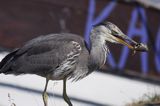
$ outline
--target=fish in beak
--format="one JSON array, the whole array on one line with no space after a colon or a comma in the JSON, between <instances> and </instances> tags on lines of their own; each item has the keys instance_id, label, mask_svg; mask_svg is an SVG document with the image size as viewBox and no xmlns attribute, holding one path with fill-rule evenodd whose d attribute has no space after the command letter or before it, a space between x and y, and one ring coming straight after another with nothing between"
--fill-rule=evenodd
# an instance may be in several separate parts
<instances>
[{"instance_id":1,"label":"fish in beak","mask_svg":"<svg viewBox=\"0 0 160 106\"><path fill-rule=\"evenodd\" d=\"M135 51L144 52L148 51L148 49L147 45L142 43L138 43L127 36L123 34L124 35L120 35L112 34L115 38L114 38L118 44L119 43L125 45L132 50L133 50L133 54L134 54L137 52Z\"/></svg>"}]
</instances>

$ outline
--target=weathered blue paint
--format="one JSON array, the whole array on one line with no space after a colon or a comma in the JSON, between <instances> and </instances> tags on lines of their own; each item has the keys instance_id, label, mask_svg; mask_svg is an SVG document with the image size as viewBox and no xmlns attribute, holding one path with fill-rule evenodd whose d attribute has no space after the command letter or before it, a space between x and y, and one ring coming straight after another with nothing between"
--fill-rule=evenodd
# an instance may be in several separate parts
<instances>
[{"instance_id":1,"label":"weathered blue paint","mask_svg":"<svg viewBox=\"0 0 160 106\"><path fill-rule=\"evenodd\" d=\"M155 61L156 65L155 63L157 71L160 73L160 27L159 27L157 35L156 44L156 50L155 57Z\"/></svg>"}]
</instances>

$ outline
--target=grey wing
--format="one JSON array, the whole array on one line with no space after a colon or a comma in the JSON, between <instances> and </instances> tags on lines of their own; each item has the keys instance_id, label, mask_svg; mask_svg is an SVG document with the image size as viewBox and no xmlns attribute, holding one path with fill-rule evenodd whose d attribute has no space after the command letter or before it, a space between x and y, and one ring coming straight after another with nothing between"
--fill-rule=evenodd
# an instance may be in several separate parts
<instances>
[{"instance_id":1,"label":"grey wing","mask_svg":"<svg viewBox=\"0 0 160 106\"><path fill-rule=\"evenodd\" d=\"M13 63L12 66L12 71L13 69L16 73L17 74L27 73L31 74L35 74L43 76L45 76L50 73L53 73L54 77L60 78L68 75L72 72L75 67L75 65L77 61L77 59L81 52L81 47L79 43L75 41L71 40L58 40L54 41L54 39L53 39L49 41L47 40L40 41L37 43L32 43L29 45L25 46L19 50L16 54L16 55L20 55ZM24 55L21 55L22 53Z\"/></svg>"},{"instance_id":2,"label":"grey wing","mask_svg":"<svg viewBox=\"0 0 160 106\"><path fill-rule=\"evenodd\" d=\"M78 59L82 51L82 47L81 46L78 42L73 41L71 42L70 42L73 47L72 48L69 52L68 50L66 54L65 53L65 58L61 61L59 65L55 70L52 76L53 76L54 79L62 79L67 77L71 77L76 69L76 65L78 64Z\"/></svg>"}]
</instances>

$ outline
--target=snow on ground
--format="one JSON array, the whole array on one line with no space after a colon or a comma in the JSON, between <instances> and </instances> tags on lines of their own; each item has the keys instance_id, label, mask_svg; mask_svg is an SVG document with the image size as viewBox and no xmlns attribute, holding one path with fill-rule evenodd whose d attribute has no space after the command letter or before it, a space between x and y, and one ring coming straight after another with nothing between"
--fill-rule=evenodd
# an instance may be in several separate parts
<instances>
[{"instance_id":1,"label":"snow on ground","mask_svg":"<svg viewBox=\"0 0 160 106\"><path fill-rule=\"evenodd\" d=\"M93 72L92 74L85 78L77 82L73 82L69 81L67 83L67 92L70 98L72 98L72 101L74 105L75 106L122 106L127 103L139 98L145 94L151 93L155 93L155 92L160 94L160 86L152 84L137 81L120 77L101 73L97 72ZM43 106L42 98L41 96L41 92L43 91L45 83L45 79L41 77L34 75L24 75L20 76L6 75L1 74L0 77L0 106L9 106L13 102L18 106ZM49 106L67 106L67 105L63 100L61 97L62 93L62 81L50 81L49 84L48 89L47 91L53 95L51 96L50 94L49 101ZM0 57L0 58L4 57L7 53L3 53ZM10 96L11 100L9 100L8 93Z\"/></svg>"}]
</instances>

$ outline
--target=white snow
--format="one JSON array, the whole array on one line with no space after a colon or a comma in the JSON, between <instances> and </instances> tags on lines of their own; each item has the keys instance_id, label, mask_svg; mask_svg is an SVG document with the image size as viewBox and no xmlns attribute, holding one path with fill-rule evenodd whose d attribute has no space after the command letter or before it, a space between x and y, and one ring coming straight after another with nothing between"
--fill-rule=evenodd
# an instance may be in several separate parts
<instances>
[{"instance_id":1,"label":"white snow","mask_svg":"<svg viewBox=\"0 0 160 106\"><path fill-rule=\"evenodd\" d=\"M160 95L160 86L152 84L137 81L120 77L101 73L97 72L93 72L92 74L85 78L77 82L73 82L69 81L67 83L67 92L69 97L73 97L82 100L84 100L97 103L102 104L117 106L123 106L123 105L141 97L145 94L152 93L159 93ZM11 106L10 104L14 102L17 106L43 106L43 103L41 95L39 94L28 91L17 89L13 88L15 87L10 87L2 86L3 83L19 86L18 87L26 88L43 91L45 83L45 78L40 77L35 75L23 75L19 76L7 75L0 74L0 106ZM50 81L49 84L47 92L51 92L54 94L62 95L62 81ZM49 106L67 106L67 105L62 98L53 97L49 97ZM79 102L72 100L74 106L93 106L93 104L84 104L86 103ZM7 53L3 53L0 57L2 59L6 54ZM9 100L8 94L10 94L11 98L11 100Z\"/></svg>"}]
</instances>

